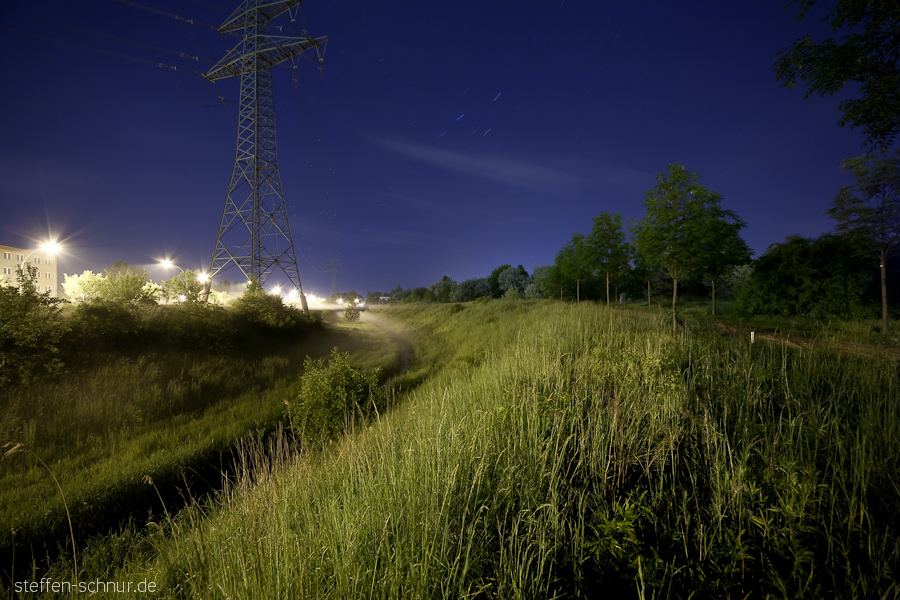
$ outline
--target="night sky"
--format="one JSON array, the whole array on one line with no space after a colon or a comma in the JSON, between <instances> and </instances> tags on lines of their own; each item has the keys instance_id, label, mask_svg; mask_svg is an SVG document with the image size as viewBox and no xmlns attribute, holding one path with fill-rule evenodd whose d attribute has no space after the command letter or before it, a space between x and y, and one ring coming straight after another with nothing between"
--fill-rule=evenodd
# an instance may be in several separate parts
<instances>
[{"instance_id":1,"label":"night sky","mask_svg":"<svg viewBox=\"0 0 900 600\"><path fill-rule=\"evenodd\" d=\"M863 153L861 132L838 126L838 97L803 99L803 91L780 88L772 68L777 52L808 31L818 40L831 34L818 11L799 24L785 0L734 2L711 1L471 0L369 2L305 0L294 25L286 14L278 20L286 32L306 28L311 36L329 36L322 78L313 53L297 61L296 84L289 61L274 70L279 165L304 291L321 295L330 292L330 261L339 260L338 291L368 292L430 285L447 274L457 281L486 276L500 264L547 265L575 231L587 232L599 212L620 212L626 221L642 217L644 194L669 163L683 163L749 224L742 234L757 255L792 233L815 237L833 226L823 214L839 188L851 181L839 168L842 159ZM166 256L187 270L209 266L235 156L238 80L232 77L212 84L199 77L238 41L213 30L235 10L233 0L85 0L77 2L2 3L2 145L0 157L0 245L29 246L51 234L66 245L59 272L101 271L119 259L144 268L158 281L174 274L154 264ZM236 281L240 273L233 267L221 277Z\"/></svg>"}]
</instances>

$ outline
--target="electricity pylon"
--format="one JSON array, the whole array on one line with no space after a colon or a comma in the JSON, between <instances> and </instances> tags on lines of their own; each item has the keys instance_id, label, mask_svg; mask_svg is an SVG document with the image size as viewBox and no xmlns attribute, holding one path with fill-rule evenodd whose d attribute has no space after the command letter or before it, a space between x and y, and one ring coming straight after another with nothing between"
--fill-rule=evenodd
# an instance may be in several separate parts
<instances>
[{"instance_id":1,"label":"electricity pylon","mask_svg":"<svg viewBox=\"0 0 900 600\"><path fill-rule=\"evenodd\" d=\"M211 81L233 76L240 76L240 96L236 156L209 273L211 277L235 264L248 279L253 278L262 286L276 268L280 268L300 294L303 310L309 312L302 288L277 163L274 104L271 68L308 50L315 49L321 63L327 37L276 35L270 34L270 21L300 4L301 0L245 0L218 29L221 34L243 30L242 40L203 76Z\"/></svg>"}]
</instances>

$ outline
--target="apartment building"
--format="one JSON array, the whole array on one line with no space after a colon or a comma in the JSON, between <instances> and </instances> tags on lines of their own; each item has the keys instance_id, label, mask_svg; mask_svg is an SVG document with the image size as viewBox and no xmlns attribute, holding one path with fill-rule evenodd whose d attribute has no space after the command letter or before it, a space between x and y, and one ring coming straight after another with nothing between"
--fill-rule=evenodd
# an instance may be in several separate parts
<instances>
[{"instance_id":1,"label":"apartment building","mask_svg":"<svg viewBox=\"0 0 900 600\"><path fill-rule=\"evenodd\" d=\"M34 281L40 292L49 292L52 297L58 297L58 281L56 260L52 253L39 248L31 249L24 249L0 245L0 277L13 285L17 285L16 278L16 268L27 259L27 263L38 269L38 278Z\"/></svg>"}]
</instances>

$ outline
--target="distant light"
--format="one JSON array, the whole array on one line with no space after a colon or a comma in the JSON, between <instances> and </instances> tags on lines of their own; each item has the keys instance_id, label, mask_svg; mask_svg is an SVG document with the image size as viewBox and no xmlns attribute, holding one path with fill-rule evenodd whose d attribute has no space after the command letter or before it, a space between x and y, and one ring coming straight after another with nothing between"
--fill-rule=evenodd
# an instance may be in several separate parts
<instances>
[{"instance_id":1,"label":"distant light","mask_svg":"<svg viewBox=\"0 0 900 600\"><path fill-rule=\"evenodd\" d=\"M164 259L159 262L160 265L166 268L170 268L174 266L172 262L168 259Z\"/></svg>"},{"instance_id":2,"label":"distant light","mask_svg":"<svg viewBox=\"0 0 900 600\"><path fill-rule=\"evenodd\" d=\"M205 283L205 282L209 281L209 275L203 272L200 272L197 276L197 281L201 283Z\"/></svg>"},{"instance_id":3,"label":"distant light","mask_svg":"<svg viewBox=\"0 0 900 600\"><path fill-rule=\"evenodd\" d=\"M54 255L59 252L62 248L58 243L54 241L50 241L45 243L41 245L41 249L49 254Z\"/></svg>"}]
</instances>

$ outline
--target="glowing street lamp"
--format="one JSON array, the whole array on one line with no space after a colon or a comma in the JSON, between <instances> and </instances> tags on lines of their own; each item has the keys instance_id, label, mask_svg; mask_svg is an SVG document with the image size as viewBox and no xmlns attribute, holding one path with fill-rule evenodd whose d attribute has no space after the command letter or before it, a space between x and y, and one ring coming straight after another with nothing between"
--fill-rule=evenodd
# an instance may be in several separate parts
<instances>
[{"instance_id":1,"label":"glowing street lamp","mask_svg":"<svg viewBox=\"0 0 900 600\"><path fill-rule=\"evenodd\" d=\"M20 269L27 263L29 258L37 252L41 251L53 256L62 250L61 246L53 240L42 244L36 249L29 253L18 265Z\"/></svg>"},{"instance_id":2,"label":"glowing street lamp","mask_svg":"<svg viewBox=\"0 0 900 600\"><path fill-rule=\"evenodd\" d=\"M176 267L180 270L183 275L186 272L181 267L175 264L170 260L169 259L165 259L160 261L159 262L160 265L166 268Z\"/></svg>"}]
</instances>

